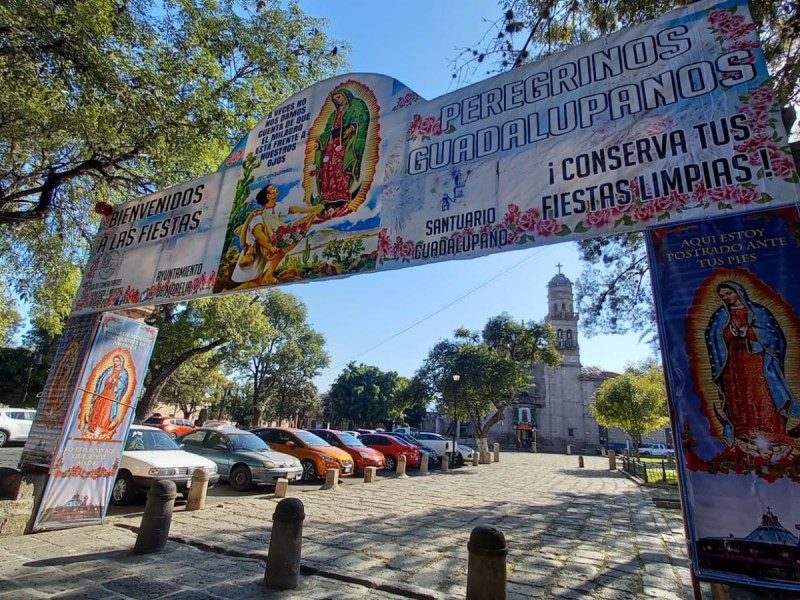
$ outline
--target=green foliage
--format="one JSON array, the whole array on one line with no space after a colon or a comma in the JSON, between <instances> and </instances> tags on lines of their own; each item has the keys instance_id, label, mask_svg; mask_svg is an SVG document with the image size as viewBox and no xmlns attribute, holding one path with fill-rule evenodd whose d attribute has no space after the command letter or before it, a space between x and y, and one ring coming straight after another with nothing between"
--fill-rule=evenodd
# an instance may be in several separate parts
<instances>
[{"instance_id":1,"label":"green foliage","mask_svg":"<svg viewBox=\"0 0 800 600\"><path fill-rule=\"evenodd\" d=\"M373 427L399 417L407 407L403 403L410 398L405 393L409 381L393 371L385 372L376 367L350 362L330 387L326 400L327 411L334 422L346 421L362 427Z\"/></svg>"},{"instance_id":2,"label":"green foliage","mask_svg":"<svg viewBox=\"0 0 800 600\"><path fill-rule=\"evenodd\" d=\"M328 243L323 252L323 257L328 259L344 268L351 264L365 249L363 241L359 239L351 239L345 240L335 239Z\"/></svg>"},{"instance_id":3,"label":"green foliage","mask_svg":"<svg viewBox=\"0 0 800 600\"><path fill-rule=\"evenodd\" d=\"M296 296L276 290L255 292L255 304L261 312L259 328L251 333L241 346L237 354L228 364L245 378L252 387L251 406L256 406L267 418L282 419L290 418L318 410L317 390L312 381L329 363L329 357L324 348L326 339L307 323L307 308Z\"/></svg>"},{"instance_id":4,"label":"green foliage","mask_svg":"<svg viewBox=\"0 0 800 600\"><path fill-rule=\"evenodd\" d=\"M40 394L45 384L49 368L49 364L37 359L37 355L24 348L5 348L0 348L0 406L5 405L13 407L28 407L35 408L38 404Z\"/></svg>"},{"instance_id":5,"label":"green foliage","mask_svg":"<svg viewBox=\"0 0 800 600\"><path fill-rule=\"evenodd\" d=\"M605 427L617 427L625 431L637 445L642 435L658 429L669 423L666 392L663 371L654 365L649 365L646 372L643 366L629 367L623 375L605 381L600 387L591 408L591 413L597 420L599 424Z\"/></svg>"},{"instance_id":6,"label":"green foliage","mask_svg":"<svg viewBox=\"0 0 800 600\"><path fill-rule=\"evenodd\" d=\"M5 346L10 345L13 338L20 326L22 321L22 317L14 307L14 301L5 284L0 279L0 345Z\"/></svg>"},{"instance_id":7,"label":"green foliage","mask_svg":"<svg viewBox=\"0 0 800 600\"><path fill-rule=\"evenodd\" d=\"M428 394L437 398L438 411L456 416L460 420L470 418L478 438L485 439L494 425L502 418L504 410L533 384L530 366L539 361L554 367L560 364L561 357L556 345L555 333L548 324L533 322L516 322L505 314L489 319L481 334L461 328L454 332L454 340L441 341L433 348L414 378L427 388ZM459 375L459 380L455 381L452 375ZM488 421L484 418L493 412Z\"/></svg>"},{"instance_id":8,"label":"green foliage","mask_svg":"<svg viewBox=\"0 0 800 600\"><path fill-rule=\"evenodd\" d=\"M10 0L0 5L0 196L0 244L0 273L18 296L36 306L35 316L41 324L57 332L77 290L77 277L86 259L86 249L100 220L93 210L96 201L117 203L213 172L234 145L261 117L292 94L341 71L347 46L329 39L324 32L325 22L305 15L296 3L204 2L176 0L121 2L106 0L55 3L44 0Z\"/></svg>"}]
</instances>

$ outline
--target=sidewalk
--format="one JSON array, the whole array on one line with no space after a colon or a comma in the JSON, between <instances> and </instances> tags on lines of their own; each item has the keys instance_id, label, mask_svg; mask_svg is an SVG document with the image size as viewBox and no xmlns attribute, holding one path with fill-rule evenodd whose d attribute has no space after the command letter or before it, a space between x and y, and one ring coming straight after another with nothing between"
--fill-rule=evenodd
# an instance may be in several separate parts
<instances>
[{"instance_id":1,"label":"sidewalk","mask_svg":"<svg viewBox=\"0 0 800 600\"><path fill-rule=\"evenodd\" d=\"M692 597L680 511L658 507L652 498L677 498L674 490L642 488L619 472L609 472L606 458L586 456L584 469L577 468L577 456L551 455L507 452L499 463L423 475L412 471L408 479L381 477L372 485L357 479L344 480L336 490L320 491L320 484L290 485L289 493L303 501L306 515L303 530L301 588L288 592L266 592L262 587L272 517L277 501L268 487L242 495L221 484L211 491L204 511L188 512L176 506L166 553L141 556L131 554L141 515L109 517L104 525L1 540L5 551L0 558L0 598L219 599L279 598L292 599L464 599L466 591L467 542L473 527L483 524L499 527L507 537L508 598L641 599L687 599Z\"/></svg>"}]
</instances>

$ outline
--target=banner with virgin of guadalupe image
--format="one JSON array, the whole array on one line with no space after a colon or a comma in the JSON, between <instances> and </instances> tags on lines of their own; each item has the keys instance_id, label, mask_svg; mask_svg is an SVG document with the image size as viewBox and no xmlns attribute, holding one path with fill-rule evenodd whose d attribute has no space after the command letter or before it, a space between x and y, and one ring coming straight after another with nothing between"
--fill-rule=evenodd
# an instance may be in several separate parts
<instances>
[{"instance_id":1,"label":"banner with virgin of guadalupe image","mask_svg":"<svg viewBox=\"0 0 800 600\"><path fill-rule=\"evenodd\" d=\"M800 541L797 534L800 527L800 279L796 273L800 260L800 214L795 206L651 229L647 237L665 367L679 440L678 455L696 573L703 578L800 591Z\"/></svg>"},{"instance_id":2,"label":"banner with virgin of guadalupe image","mask_svg":"<svg viewBox=\"0 0 800 600\"><path fill-rule=\"evenodd\" d=\"M97 330L72 404L69 409L69 416L50 469L50 475L33 528L37 531L100 523L104 517L122 455L126 434L133 418L146 370L155 341L157 330L140 322L113 314L106 313L97 317Z\"/></svg>"},{"instance_id":3,"label":"banner with virgin of guadalupe image","mask_svg":"<svg viewBox=\"0 0 800 600\"><path fill-rule=\"evenodd\" d=\"M798 202L798 181L772 84L746 0L704 0L428 101L394 78L375 74L348 74L321 81L295 94L266 114L235 147L216 173L124 204L102 207L106 219L96 239L72 314L80 314L118 307L158 303L475 257L559 242L640 230L653 226Z\"/></svg>"}]
</instances>

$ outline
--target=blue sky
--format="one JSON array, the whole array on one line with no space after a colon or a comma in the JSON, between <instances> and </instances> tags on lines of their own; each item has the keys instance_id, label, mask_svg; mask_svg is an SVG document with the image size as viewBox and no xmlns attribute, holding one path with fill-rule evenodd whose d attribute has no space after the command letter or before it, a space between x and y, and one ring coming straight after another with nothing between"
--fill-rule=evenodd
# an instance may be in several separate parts
<instances>
[{"instance_id":1,"label":"blue sky","mask_svg":"<svg viewBox=\"0 0 800 600\"><path fill-rule=\"evenodd\" d=\"M480 331L489 318L507 311L515 320L541 320L546 314L547 283L558 271L556 264L563 265L562 272L575 283L581 271L576 248L571 242L539 248L506 252L477 259L446 262L388 272L356 276L345 279L284 286L280 289L295 294L305 302L313 328L325 335L332 365L315 382L325 392L348 362L364 363L411 377L437 342L451 337L454 330L461 326ZM493 0L406 0L396 3L326 0L302 0L301 9L308 14L329 19L328 36L350 43L349 72L378 73L400 80L427 100L454 91L451 64L463 47L477 44L501 10ZM579 334L582 364L620 372L627 364L650 355L650 350L636 335L587 337Z\"/></svg>"}]
</instances>

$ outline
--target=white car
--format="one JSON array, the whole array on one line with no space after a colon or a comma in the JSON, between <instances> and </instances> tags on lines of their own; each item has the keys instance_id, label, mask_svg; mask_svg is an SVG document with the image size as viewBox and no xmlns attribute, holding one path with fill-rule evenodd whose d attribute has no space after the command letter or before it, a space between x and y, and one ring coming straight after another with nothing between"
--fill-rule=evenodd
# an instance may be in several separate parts
<instances>
[{"instance_id":1,"label":"white car","mask_svg":"<svg viewBox=\"0 0 800 600\"><path fill-rule=\"evenodd\" d=\"M424 444L428 445L435 449L440 456L451 453L452 441L437 433L429 432L419 432L413 436ZM472 461L473 449L459 442L456 446L457 453L454 462L456 467L463 465L466 462Z\"/></svg>"},{"instance_id":2,"label":"white car","mask_svg":"<svg viewBox=\"0 0 800 600\"><path fill-rule=\"evenodd\" d=\"M36 411L32 409L12 408L0 408L0 447L4 447L8 441L26 441L28 437L34 419L36 415Z\"/></svg>"},{"instance_id":3,"label":"white car","mask_svg":"<svg viewBox=\"0 0 800 600\"><path fill-rule=\"evenodd\" d=\"M196 469L206 469L209 474L209 488L219 481L216 463L206 458L184 451L161 429L139 425L132 425L128 433L122 458L111 496L111 503L121 505L132 503L137 495L147 493L154 482L161 480L169 480L175 483L178 492L187 495L191 484L193 474Z\"/></svg>"}]
</instances>

